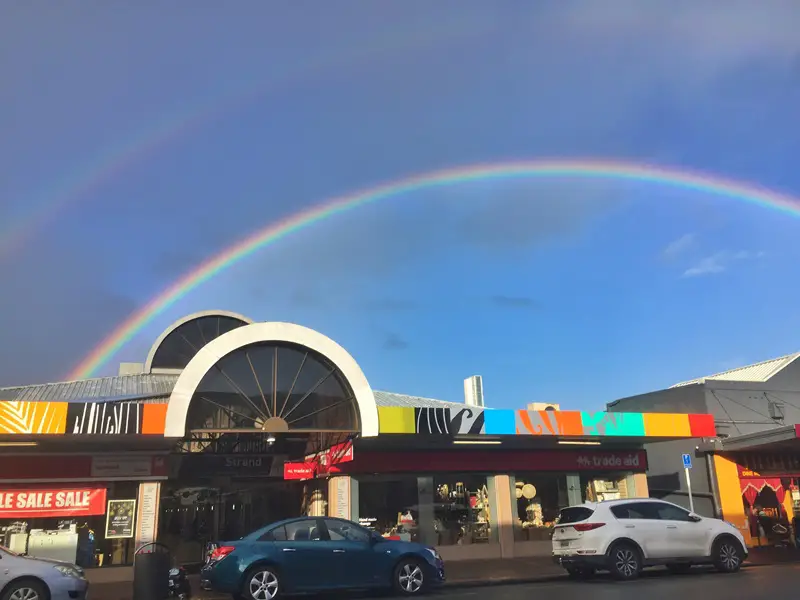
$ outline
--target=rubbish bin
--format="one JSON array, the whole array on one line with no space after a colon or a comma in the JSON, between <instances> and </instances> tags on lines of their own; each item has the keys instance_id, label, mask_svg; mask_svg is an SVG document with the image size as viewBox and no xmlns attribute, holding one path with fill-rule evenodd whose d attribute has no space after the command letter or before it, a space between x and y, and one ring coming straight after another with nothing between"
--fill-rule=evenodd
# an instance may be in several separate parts
<instances>
[{"instance_id":1,"label":"rubbish bin","mask_svg":"<svg viewBox=\"0 0 800 600\"><path fill-rule=\"evenodd\" d=\"M169 572L172 566L172 557L168 547L158 542L144 544L134 553L133 586L133 600L164 600L168 598L169 592Z\"/></svg>"}]
</instances>

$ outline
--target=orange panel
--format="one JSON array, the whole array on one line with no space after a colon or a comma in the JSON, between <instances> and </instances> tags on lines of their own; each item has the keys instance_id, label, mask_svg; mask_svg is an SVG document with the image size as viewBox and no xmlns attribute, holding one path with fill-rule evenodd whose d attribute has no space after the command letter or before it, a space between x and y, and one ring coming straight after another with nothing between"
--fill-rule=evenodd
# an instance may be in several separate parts
<instances>
[{"instance_id":1,"label":"orange panel","mask_svg":"<svg viewBox=\"0 0 800 600\"><path fill-rule=\"evenodd\" d=\"M689 421L687 414L647 413L643 413L644 419L645 435L649 437L692 437L692 434Z\"/></svg>"},{"instance_id":2,"label":"orange panel","mask_svg":"<svg viewBox=\"0 0 800 600\"><path fill-rule=\"evenodd\" d=\"M561 435L573 435L580 436L584 435L584 428L582 420L582 416L580 411L557 411L554 413L558 426L558 433Z\"/></svg>"},{"instance_id":3,"label":"orange panel","mask_svg":"<svg viewBox=\"0 0 800 600\"><path fill-rule=\"evenodd\" d=\"M717 482L717 486L723 518L735 526L743 535L747 544L751 545L753 541L750 534L748 519L744 510L744 504L737 463L719 455L714 455L714 466Z\"/></svg>"},{"instance_id":4,"label":"orange panel","mask_svg":"<svg viewBox=\"0 0 800 600\"><path fill-rule=\"evenodd\" d=\"M68 402L49 402L5 401L0 403L0 434L33 435L43 435L64 434L66 427Z\"/></svg>"},{"instance_id":5,"label":"orange panel","mask_svg":"<svg viewBox=\"0 0 800 600\"><path fill-rule=\"evenodd\" d=\"M142 430L142 434L149 435L163 435L165 430L165 423L168 405L166 404L143 404Z\"/></svg>"}]
</instances>

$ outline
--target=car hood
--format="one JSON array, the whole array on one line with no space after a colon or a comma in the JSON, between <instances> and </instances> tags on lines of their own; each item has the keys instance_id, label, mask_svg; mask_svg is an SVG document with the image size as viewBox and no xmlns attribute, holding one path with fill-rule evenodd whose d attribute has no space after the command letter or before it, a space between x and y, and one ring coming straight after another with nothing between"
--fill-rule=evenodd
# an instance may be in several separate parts
<instances>
[{"instance_id":1,"label":"car hood","mask_svg":"<svg viewBox=\"0 0 800 600\"><path fill-rule=\"evenodd\" d=\"M422 544L414 542L395 540L389 540L384 543L390 547L390 548L399 552L408 553L414 553L421 554L433 549L432 547Z\"/></svg>"},{"instance_id":2,"label":"car hood","mask_svg":"<svg viewBox=\"0 0 800 600\"><path fill-rule=\"evenodd\" d=\"M16 555L14 558L43 566L60 566L69 567L83 574L83 569L72 563L61 561L43 558L32 557L24 555Z\"/></svg>"}]
</instances>

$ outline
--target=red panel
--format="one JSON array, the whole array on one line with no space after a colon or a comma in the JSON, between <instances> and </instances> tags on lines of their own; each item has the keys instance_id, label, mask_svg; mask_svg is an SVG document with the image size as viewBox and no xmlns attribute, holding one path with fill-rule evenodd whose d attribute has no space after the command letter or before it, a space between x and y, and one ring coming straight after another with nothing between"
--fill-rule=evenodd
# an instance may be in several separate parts
<instances>
[{"instance_id":1,"label":"red panel","mask_svg":"<svg viewBox=\"0 0 800 600\"><path fill-rule=\"evenodd\" d=\"M60 517L101 515L106 513L106 488L80 488L60 489L55 489L15 490L6 490L0 489L0 518L4 519L8 518L19 519L42 517Z\"/></svg>"},{"instance_id":2,"label":"red panel","mask_svg":"<svg viewBox=\"0 0 800 600\"><path fill-rule=\"evenodd\" d=\"M710 414L688 414L690 429L692 437L716 437L716 430L714 420L714 416Z\"/></svg>"},{"instance_id":3,"label":"red panel","mask_svg":"<svg viewBox=\"0 0 800 600\"><path fill-rule=\"evenodd\" d=\"M336 465L330 472L355 473L477 472L504 473L519 471L630 471L643 472L647 470L647 458L645 450L618 451L567 450L563 451L494 451L392 452L378 452L360 453L353 462Z\"/></svg>"},{"instance_id":4,"label":"red panel","mask_svg":"<svg viewBox=\"0 0 800 600\"><path fill-rule=\"evenodd\" d=\"M69 455L34 455L30 456L17 456L0 460L0 480L29 479L62 480L86 478L91 477L91 466L92 460L91 456Z\"/></svg>"}]
</instances>

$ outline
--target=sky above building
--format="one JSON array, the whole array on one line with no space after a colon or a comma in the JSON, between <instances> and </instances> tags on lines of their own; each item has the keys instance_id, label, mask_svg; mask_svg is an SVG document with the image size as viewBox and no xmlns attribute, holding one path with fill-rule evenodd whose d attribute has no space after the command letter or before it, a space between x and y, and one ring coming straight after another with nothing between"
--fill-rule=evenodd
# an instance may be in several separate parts
<instances>
[{"instance_id":1,"label":"sky above building","mask_svg":"<svg viewBox=\"0 0 800 600\"><path fill-rule=\"evenodd\" d=\"M800 35L800 4L793 0L732 1L626 0L371 2L366 0L191 2L53 3L44 0L0 5L0 337L0 386L61 380L127 318L179 278L253 233L339 196L440 169L547 159L632 162L706 173L800 197ZM617 398L661 388L683 380L799 350L800 202L794 212L662 183L565 175L543 177L483 178L421 188L333 214L258 250L205 281L148 321L97 373L114 374L120 361L142 361L156 336L174 320L196 310L227 309L260 320L294 321L328 334L352 353L375 388L459 401L467 375L482 374L487 406L510 408L530 402L559 402L564 408L593 409Z\"/></svg>"}]
</instances>

